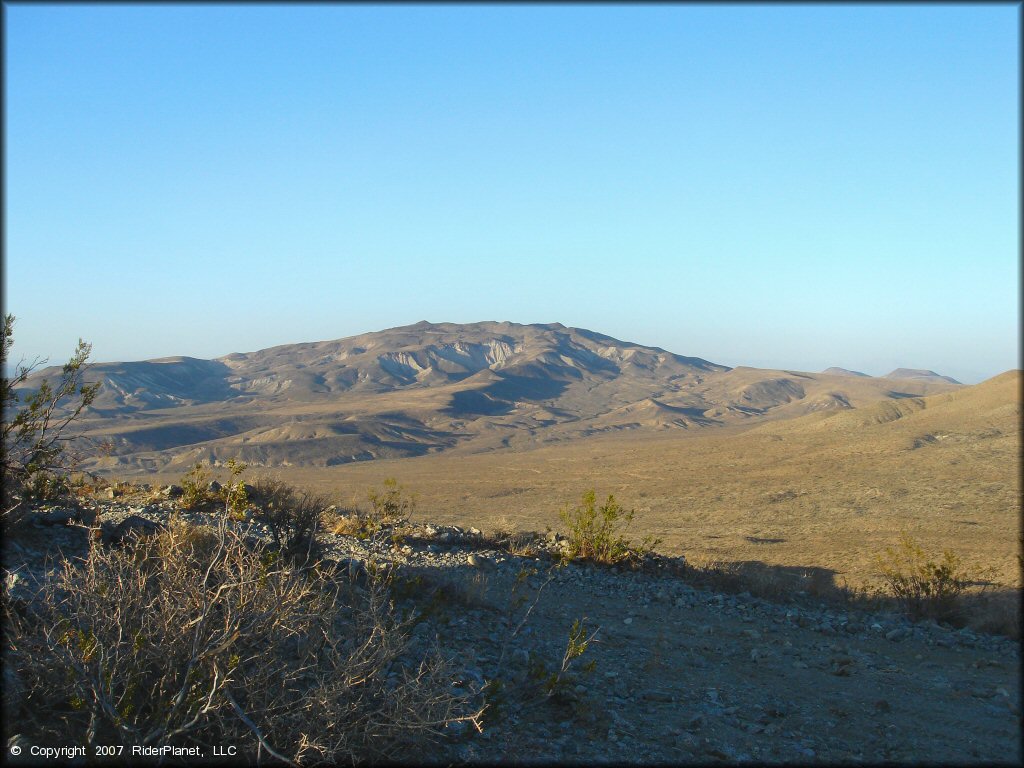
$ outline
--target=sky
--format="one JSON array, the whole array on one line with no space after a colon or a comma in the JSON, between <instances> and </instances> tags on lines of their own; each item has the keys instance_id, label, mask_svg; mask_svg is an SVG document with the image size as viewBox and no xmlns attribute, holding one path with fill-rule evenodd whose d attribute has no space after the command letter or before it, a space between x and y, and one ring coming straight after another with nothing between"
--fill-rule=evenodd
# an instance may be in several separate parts
<instances>
[{"instance_id":1,"label":"sky","mask_svg":"<svg viewBox=\"0 0 1024 768\"><path fill-rule=\"evenodd\" d=\"M1017 5L398 5L4 5L4 309L17 317L13 358L67 360L80 336L93 344L94 362L181 355L208 358L283 344L339 338L417 322L559 322L722 364L815 371L836 365L880 376L897 367L928 368L972 384L1019 365L1020 9Z\"/></svg>"}]
</instances>

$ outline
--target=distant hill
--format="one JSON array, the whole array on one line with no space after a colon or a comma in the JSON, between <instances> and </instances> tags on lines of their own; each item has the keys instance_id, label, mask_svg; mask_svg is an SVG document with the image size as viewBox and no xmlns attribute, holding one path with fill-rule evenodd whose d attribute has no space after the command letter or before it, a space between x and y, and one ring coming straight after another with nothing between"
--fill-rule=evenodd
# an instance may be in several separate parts
<instances>
[{"instance_id":1,"label":"distant hill","mask_svg":"<svg viewBox=\"0 0 1024 768\"><path fill-rule=\"evenodd\" d=\"M837 383L836 375L725 366L555 323L528 325L505 322L458 324L425 322L337 340L286 345L207 361L184 357L92 365L86 378L102 382L98 397L78 424L86 438L110 455L87 461L86 467L129 473L184 467L196 461L222 462L233 456L255 465L320 467L380 458L395 458L444 451L467 452L522 448L624 430L708 430L866 406L877 402L917 397L958 388L941 377L916 377L899 381L852 375ZM55 368L37 373L26 385L37 386L41 377L60 372Z\"/></svg>"},{"instance_id":2,"label":"distant hill","mask_svg":"<svg viewBox=\"0 0 1024 768\"><path fill-rule=\"evenodd\" d=\"M962 383L950 377L941 375L931 370L919 369L898 368L882 377L892 379L927 380L932 380L943 381L954 384L960 384Z\"/></svg>"},{"instance_id":3,"label":"distant hill","mask_svg":"<svg viewBox=\"0 0 1024 768\"><path fill-rule=\"evenodd\" d=\"M862 372L847 369L839 367L831 367L822 371L823 374L849 376L866 377L869 375Z\"/></svg>"}]
</instances>

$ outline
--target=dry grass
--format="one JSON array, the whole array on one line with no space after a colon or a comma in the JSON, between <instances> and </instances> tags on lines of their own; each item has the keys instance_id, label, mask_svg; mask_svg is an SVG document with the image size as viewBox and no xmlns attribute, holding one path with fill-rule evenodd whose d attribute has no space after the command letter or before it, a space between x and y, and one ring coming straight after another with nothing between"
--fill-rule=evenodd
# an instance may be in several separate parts
<instances>
[{"instance_id":1,"label":"dry grass","mask_svg":"<svg viewBox=\"0 0 1024 768\"><path fill-rule=\"evenodd\" d=\"M419 493L418 518L440 523L492 528L502 516L510 529L541 530L557 524L558 509L595 485L637 510L636 534L662 538L661 552L731 561L756 561L787 568L822 568L853 585L882 586L874 561L905 530L930 551L955 550L968 569L996 568L995 581L1006 586L1019 586L1020 419L1015 386L1008 392L965 391L925 399L929 406L892 421L873 421L885 415L868 409L810 416L735 433L686 433L681 431L593 436L586 441L514 451L469 455L447 454L350 464L325 471L295 469L296 481L333 489L363 488L389 475L399 476ZM913 448L921 434L948 436Z\"/></svg>"},{"instance_id":2,"label":"dry grass","mask_svg":"<svg viewBox=\"0 0 1024 768\"><path fill-rule=\"evenodd\" d=\"M352 536L357 535L363 530L363 523L357 515L341 514L331 519L328 527L331 532L336 535Z\"/></svg>"}]
</instances>

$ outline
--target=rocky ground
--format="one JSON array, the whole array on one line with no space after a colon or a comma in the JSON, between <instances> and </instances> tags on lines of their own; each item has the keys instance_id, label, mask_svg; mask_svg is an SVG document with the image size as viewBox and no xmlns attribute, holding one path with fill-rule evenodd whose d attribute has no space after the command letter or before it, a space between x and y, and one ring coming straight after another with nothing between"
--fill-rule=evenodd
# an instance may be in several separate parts
<instances>
[{"instance_id":1,"label":"rocky ground","mask_svg":"<svg viewBox=\"0 0 1024 768\"><path fill-rule=\"evenodd\" d=\"M576 563L554 568L560 542L553 536L518 542L519 556L474 529L419 525L364 538L321 533L326 556L339 561L395 563L407 589L397 593L399 605L416 602L428 586L444 598L411 633L410 658L434 643L463 670L453 689L473 702L484 702L483 685L495 680L482 734L469 727L456 727L428 758L449 762L828 762L1021 763L1020 650L1018 641L927 623L912 624L896 613L868 613L795 595L788 602L771 602L746 594L722 594L696 585L678 561L651 559L642 570L618 570ZM4 542L5 589L26 598L52 556L84 554L90 526L111 541L129 529L164 523L178 511L176 502L141 493L129 498L80 500L75 507L41 507L23 533ZM529 671L558 669L575 619L597 635L547 699ZM182 513L196 524L213 521L217 512ZM244 524L252 535L269 535L255 520ZM506 642L531 606L521 631Z\"/></svg>"}]
</instances>

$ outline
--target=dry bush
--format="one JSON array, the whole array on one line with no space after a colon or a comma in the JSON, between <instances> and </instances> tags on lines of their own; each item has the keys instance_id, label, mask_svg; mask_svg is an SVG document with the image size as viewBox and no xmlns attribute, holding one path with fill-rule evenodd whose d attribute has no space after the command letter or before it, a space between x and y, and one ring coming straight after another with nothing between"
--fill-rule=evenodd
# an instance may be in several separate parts
<instances>
[{"instance_id":1,"label":"dry bush","mask_svg":"<svg viewBox=\"0 0 1024 768\"><path fill-rule=\"evenodd\" d=\"M479 719L450 689L452 670L434 654L406 667L397 662L407 648L404 632L387 601L387 584L372 575L365 589L330 567L296 569L257 542L247 543L223 524L215 531L196 532L177 519L163 532L116 550L94 544L84 562L65 561L28 609L6 610L5 661L25 690L20 722L23 735L38 743L124 744L238 745L246 760L266 753L291 764L401 758L416 755L451 722Z\"/></svg>"},{"instance_id":2,"label":"dry bush","mask_svg":"<svg viewBox=\"0 0 1024 768\"><path fill-rule=\"evenodd\" d=\"M536 557L539 551L537 544L535 535L528 532L517 532L510 535L506 538L504 544L505 548L510 555L521 557Z\"/></svg>"},{"instance_id":3,"label":"dry bush","mask_svg":"<svg viewBox=\"0 0 1024 768\"><path fill-rule=\"evenodd\" d=\"M382 490L370 489L367 497L371 505L371 510L363 515L364 523L367 533L373 533L385 526L394 526L407 523L410 516L415 510L416 502L415 494L408 494L404 488L394 478L389 478L384 481Z\"/></svg>"},{"instance_id":4,"label":"dry bush","mask_svg":"<svg viewBox=\"0 0 1024 768\"><path fill-rule=\"evenodd\" d=\"M311 558L317 554L315 536L329 504L325 497L305 491L298 491L292 486L276 478L260 477L253 485L253 495L258 501L258 515L269 527L277 549L289 557Z\"/></svg>"},{"instance_id":5,"label":"dry bush","mask_svg":"<svg viewBox=\"0 0 1024 768\"><path fill-rule=\"evenodd\" d=\"M330 527L331 532L337 535L342 535L346 536L357 535L363 531L363 524L358 515L338 515L332 521Z\"/></svg>"},{"instance_id":6,"label":"dry bush","mask_svg":"<svg viewBox=\"0 0 1024 768\"><path fill-rule=\"evenodd\" d=\"M896 547L888 547L884 556L876 558L876 565L889 590L912 619L927 618L950 620L958 617L961 596L972 580L957 556L947 549L937 563L907 534L903 532Z\"/></svg>"},{"instance_id":7,"label":"dry bush","mask_svg":"<svg viewBox=\"0 0 1024 768\"><path fill-rule=\"evenodd\" d=\"M507 516L502 515L495 523L490 532L482 537L482 544L507 551L511 555L521 557L536 557L539 551L537 540L537 534L533 532L517 531Z\"/></svg>"}]
</instances>

